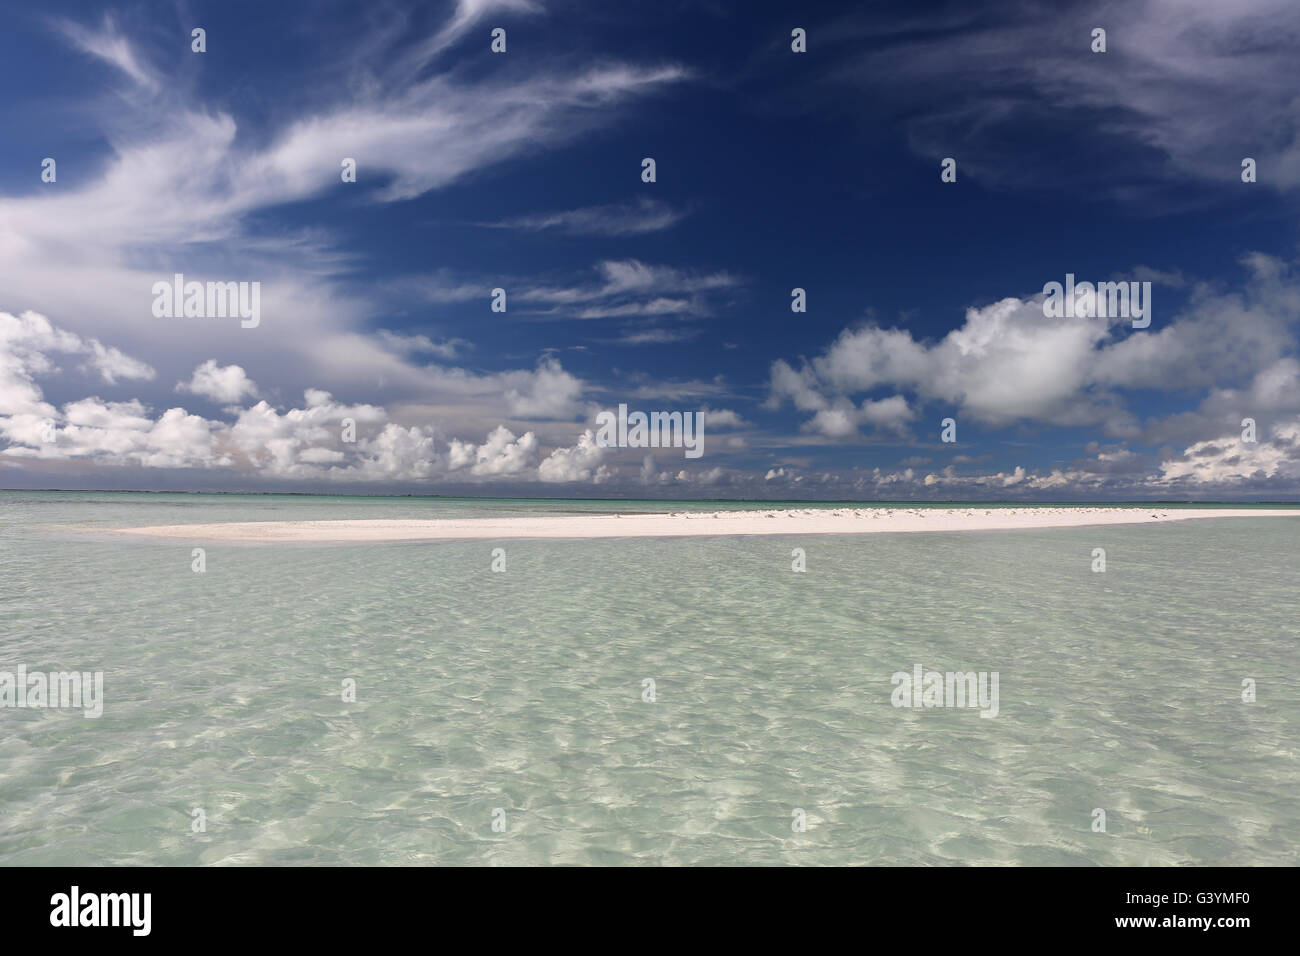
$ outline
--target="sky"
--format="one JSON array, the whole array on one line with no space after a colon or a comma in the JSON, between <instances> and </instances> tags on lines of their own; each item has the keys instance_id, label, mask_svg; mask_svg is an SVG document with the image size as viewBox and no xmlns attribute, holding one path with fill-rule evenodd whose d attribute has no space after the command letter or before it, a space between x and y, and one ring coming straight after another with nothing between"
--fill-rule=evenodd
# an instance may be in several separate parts
<instances>
[{"instance_id":1,"label":"sky","mask_svg":"<svg viewBox=\"0 0 1300 956\"><path fill-rule=\"evenodd\" d=\"M585 3L530 0L284 4L216 2L100 4L49 0L0 12L0 487L518 496L920 500L1300 500L1300 276L1295 222L1300 206L1300 102L1294 79L1300 12L1292 0L932 3ZM597 416L618 409L702 415L704 453L602 444ZM1048 316L1045 289L1073 281L1149 283L1149 327L1122 316ZM158 314L156 283L257 283L258 318Z\"/></svg>"}]
</instances>

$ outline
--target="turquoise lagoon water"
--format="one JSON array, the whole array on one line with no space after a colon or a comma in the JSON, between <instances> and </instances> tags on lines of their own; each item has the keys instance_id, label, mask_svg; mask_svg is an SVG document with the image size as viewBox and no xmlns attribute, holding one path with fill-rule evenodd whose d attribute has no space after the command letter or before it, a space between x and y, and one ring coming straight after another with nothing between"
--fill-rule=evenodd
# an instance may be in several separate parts
<instances>
[{"instance_id":1,"label":"turquoise lagoon water","mask_svg":"<svg viewBox=\"0 0 1300 956\"><path fill-rule=\"evenodd\" d=\"M264 545L126 538L113 527L194 522L733 508L735 504L92 493L0 492L0 669L104 671L104 715L0 707L0 864L1141 864L1295 865L1300 854L1300 523L1266 518L1035 531L849 536ZM1000 715L986 720L975 710L894 708L890 675L914 667L1000 673ZM807 550L807 573L791 572L791 548ZM191 571L191 547L206 548L206 573ZM490 571L492 547L506 549L506 573ZM1106 548L1107 572L1092 573L1092 550ZM1257 681L1257 701L1241 701L1244 678ZM343 680L356 681L356 703L341 700ZM1106 833L1093 832L1094 809L1106 811ZM206 832L192 832L194 809L205 811ZM806 814L806 831L791 829L794 810Z\"/></svg>"}]
</instances>

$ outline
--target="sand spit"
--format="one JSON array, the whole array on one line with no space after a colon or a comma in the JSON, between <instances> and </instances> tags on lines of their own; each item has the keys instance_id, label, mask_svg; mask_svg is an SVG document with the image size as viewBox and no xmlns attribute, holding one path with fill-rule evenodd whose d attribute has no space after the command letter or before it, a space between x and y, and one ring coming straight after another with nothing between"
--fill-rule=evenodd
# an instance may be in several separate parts
<instances>
[{"instance_id":1,"label":"sand spit","mask_svg":"<svg viewBox=\"0 0 1300 956\"><path fill-rule=\"evenodd\" d=\"M121 529L121 533L168 538L260 542L375 542L379 541L549 538L554 539L747 535L895 533L1011 530L1127 524L1156 524L1194 519L1300 517L1300 510L1115 508L1101 507L911 509L898 507L638 514L608 514L457 519L395 519L291 521L172 525Z\"/></svg>"}]
</instances>

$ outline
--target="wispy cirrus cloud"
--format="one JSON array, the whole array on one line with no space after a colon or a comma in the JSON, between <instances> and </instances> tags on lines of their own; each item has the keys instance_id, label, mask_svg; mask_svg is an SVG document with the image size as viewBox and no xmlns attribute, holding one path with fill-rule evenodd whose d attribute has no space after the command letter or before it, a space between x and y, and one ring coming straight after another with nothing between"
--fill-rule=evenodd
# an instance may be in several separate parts
<instances>
[{"instance_id":1,"label":"wispy cirrus cloud","mask_svg":"<svg viewBox=\"0 0 1300 956\"><path fill-rule=\"evenodd\" d=\"M1250 155L1260 161L1260 182L1285 190L1300 186L1300 112L1289 73L1300 31L1291 0L1107 0L1101 3L1060 3L1053 0L1030 0L971 9L950 5L923 18L878 11L846 17L817 31L826 43L870 45L871 56L837 61L827 79L873 90L876 102L895 112L913 149L928 157L959 156L960 167L983 181L1016 186L1089 182L1090 187L1116 197L1160 189L1174 191L1176 183L1191 180L1239 184L1240 158ZM1106 30L1107 52L1092 53L1092 30ZM1043 130L1054 129L1072 148L1063 156Z\"/></svg>"},{"instance_id":2,"label":"wispy cirrus cloud","mask_svg":"<svg viewBox=\"0 0 1300 956\"><path fill-rule=\"evenodd\" d=\"M662 201L643 197L632 202L608 204L571 210L535 214L483 225L493 228L514 229L533 232L553 231L568 235L613 237L637 235L667 230L680 222L690 213L685 209L677 208Z\"/></svg>"},{"instance_id":3,"label":"wispy cirrus cloud","mask_svg":"<svg viewBox=\"0 0 1300 956\"><path fill-rule=\"evenodd\" d=\"M212 100L200 100L168 51L144 46L152 31L133 28L127 12L95 23L56 22L55 33L113 69L129 86L104 93L112 106L89 114L101 123L108 149L87 175L67 176L35 193L0 197L0 308L48 314L86 346L106 381L146 380L141 368L203 396L230 394L237 387L191 371L200 360L236 349L248 381L275 382L270 391L288 395L327 382L334 389L360 391L393 404L422 403L477 429L489 418L558 417L573 414L584 385L555 362L495 372L454 367L471 346L463 338L436 338L422 332L371 331L392 302L389 288L350 282L358 256L340 232L322 227L266 229L264 217L288 205L337 192L351 202L403 202L528 154L556 148L617 119L628 102L670 87L689 75L677 64L638 65L611 60L566 69L543 65L483 74L448 53L489 15L541 15L542 4L520 0L460 0L447 22L412 42L407 15L369 20L368 32L350 35L336 57L324 51L311 68L336 73L281 78L300 91L298 112L246 120ZM258 279L266 318L253 339L232 339L232 329L212 321L160 321L151 314L151 285L178 272L193 280ZM354 191L340 182L340 161L354 157L360 170ZM146 404L171 400L163 385L135 396ZM89 332L112 328L116 346L99 348ZM463 289L450 298L467 301Z\"/></svg>"},{"instance_id":4,"label":"wispy cirrus cloud","mask_svg":"<svg viewBox=\"0 0 1300 956\"><path fill-rule=\"evenodd\" d=\"M596 281L562 285L527 284L515 294L516 300L531 306L531 314L576 319L599 319L633 317L702 317L712 313L712 297L738 287L741 279L726 271L698 272L675 267L650 264L634 259L601 261L595 267Z\"/></svg>"},{"instance_id":5,"label":"wispy cirrus cloud","mask_svg":"<svg viewBox=\"0 0 1300 956\"><path fill-rule=\"evenodd\" d=\"M60 18L53 21L53 26L78 49L111 65L119 70L137 85L149 91L157 91L161 85L158 75L153 69L139 59L130 43L118 28L116 19L110 13L105 15L98 29L90 28L71 20Z\"/></svg>"},{"instance_id":6,"label":"wispy cirrus cloud","mask_svg":"<svg viewBox=\"0 0 1300 956\"><path fill-rule=\"evenodd\" d=\"M460 338L452 338L442 341L435 341L426 334L406 334L380 329L377 334L380 341L393 352L410 356L421 355L430 355L448 361L456 360L465 350L472 348L472 343Z\"/></svg>"}]
</instances>

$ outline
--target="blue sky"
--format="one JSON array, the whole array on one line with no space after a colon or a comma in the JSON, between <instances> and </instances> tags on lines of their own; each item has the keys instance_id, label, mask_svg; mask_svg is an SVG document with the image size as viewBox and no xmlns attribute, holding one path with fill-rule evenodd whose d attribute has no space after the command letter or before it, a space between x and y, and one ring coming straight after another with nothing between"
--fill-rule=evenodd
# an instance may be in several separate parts
<instances>
[{"instance_id":1,"label":"blue sky","mask_svg":"<svg viewBox=\"0 0 1300 956\"><path fill-rule=\"evenodd\" d=\"M54 2L8 13L0 42L0 404L0 486L707 497L968 498L1295 498L1300 495L1300 283L1295 274L1300 112L1291 80L1300 16L1289 2L890 4L557 3L546 0L313 4L91 4ZM648 411L705 411L705 454L597 446L589 435L599 411L623 404ZM1152 323L1044 317L1042 288L1070 273L1082 281L1152 281ZM151 286L179 271L191 280L260 282L261 322L154 316ZM807 290L808 312L791 313L792 288ZM357 182L341 182L342 158L357 159ZM1258 182L1242 183L1242 158L1256 160ZM957 160L957 182L940 181L943 158ZM807 30L807 53L791 51L793 28ZM505 314L488 309L495 287L507 291ZM641 181L642 158L655 158L657 182ZM945 417L957 421L957 442L939 440ZM1093 28L1106 29L1107 52L1091 51ZM192 29L206 30L206 52L191 51ZM506 53L489 49L496 27L506 30ZM56 181L41 181L43 158L56 159Z\"/></svg>"}]
</instances>

